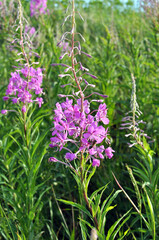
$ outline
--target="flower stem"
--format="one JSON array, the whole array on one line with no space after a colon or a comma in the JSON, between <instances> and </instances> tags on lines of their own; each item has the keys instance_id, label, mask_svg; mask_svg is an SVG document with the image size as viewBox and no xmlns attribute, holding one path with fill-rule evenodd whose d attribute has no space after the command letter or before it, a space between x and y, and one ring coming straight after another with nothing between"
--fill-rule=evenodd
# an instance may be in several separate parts
<instances>
[{"instance_id":1,"label":"flower stem","mask_svg":"<svg viewBox=\"0 0 159 240\"><path fill-rule=\"evenodd\" d=\"M22 1L18 0L19 4L19 17L20 31L20 44L22 51L24 57L27 64L28 70L28 81L29 83L30 71L30 66L29 61L27 55L25 51L24 44L23 34L23 30L22 15L22 7L21 2Z\"/></svg>"},{"instance_id":2,"label":"flower stem","mask_svg":"<svg viewBox=\"0 0 159 240\"><path fill-rule=\"evenodd\" d=\"M74 48L75 38L75 2L76 1L72 0L72 33L71 50L71 57L72 67L72 71L75 81L80 92L81 100L81 114L83 113L83 109L84 95L77 77L76 73L74 60L75 60ZM81 176L83 182L83 162L84 160L83 155L83 151L81 151L81 169L80 167L81 171ZM81 126L80 133L80 145L82 145L83 129Z\"/></svg>"},{"instance_id":3,"label":"flower stem","mask_svg":"<svg viewBox=\"0 0 159 240\"><path fill-rule=\"evenodd\" d=\"M99 230L98 222L96 216L93 216L93 212L92 208L89 203L88 199L86 195L85 190L83 190L83 192L84 198L90 213L91 213L91 214L93 218L96 229Z\"/></svg>"},{"instance_id":4,"label":"flower stem","mask_svg":"<svg viewBox=\"0 0 159 240\"><path fill-rule=\"evenodd\" d=\"M75 55L74 51L75 35L75 0L72 0L72 34L71 49L71 53L72 71L73 75L78 88L80 93L81 103L81 115L84 111L84 105L83 107L84 99L84 94L80 85L80 83L76 74L75 65ZM84 187L83 188L83 193L84 199L89 210L93 218L95 226L96 226L97 230L99 229L98 222L96 216L93 217L93 212L92 208L89 203ZM83 179L84 169L84 162L83 151L81 151L80 167L81 171L81 182L83 186L84 177ZM82 145L83 132L83 128L81 126L80 133L80 145Z\"/></svg>"}]
</instances>

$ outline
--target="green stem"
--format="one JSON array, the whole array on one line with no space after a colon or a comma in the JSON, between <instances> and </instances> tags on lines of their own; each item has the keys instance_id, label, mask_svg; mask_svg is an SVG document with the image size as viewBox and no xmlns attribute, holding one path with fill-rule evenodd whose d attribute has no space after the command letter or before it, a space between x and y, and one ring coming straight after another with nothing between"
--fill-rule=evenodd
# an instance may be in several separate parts
<instances>
[{"instance_id":1,"label":"green stem","mask_svg":"<svg viewBox=\"0 0 159 240\"><path fill-rule=\"evenodd\" d=\"M20 31L20 44L23 55L27 64L28 70L28 81L29 83L30 71L30 66L29 61L27 55L25 51L24 44L23 34L23 30L22 15L23 17L22 11L22 7L21 2L22 1L18 0L19 4L19 17Z\"/></svg>"},{"instance_id":2,"label":"green stem","mask_svg":"<svg viewBox=\"0 0 159 240\"><path fill-rule=\"evenodd\" d=\"M84 104L84 94L80 85L80 83L76 74L75 66L74 61L74 51L75 33L75 0L72 0L72 35L72 39L71 44L72 42L71 49L71 53L72 71L73 75L78 88L80 93L81 101L81 113L83 113L84 109L83 102ZM82 190L84 199L89 210L93 218L94 222L95 225L98 230L99 228L96 216L93 217L93 213L92 208L89 203L84 187L84 178L85 164L86 164L84 160L83 151L81 151L80 167L81 175L81 185L83 189ZM83 129L81 126L80 133L80 147L82 144L83 133Z\"/></svg>"},{"instance_id":3,"label":"green stem","mask_svg":"<svg viewBox=\"0 0 159 240\"><path fill-rule=\"evenodd\" d=\"M83 109L84 95L77 77L75 68L74 59L75 61L74 56L74 50L75 34L75 2L76 1L72 0L72 38L71 45L72 43L71 48L71 56L72 68L72 72L76 83L80 93L81 99L81 113L83 113L84 107ZM82 145L83 129L84 128L81 128L80 133L80 145ZM82 173L83 157L83 151L81 151L81 175Z\"/></svg>"},{"instance_id":4,"label":"green stem","mask_svg":"<svg viewBox=\"0 0 159 240\"><path fill-rule=\"evenodd\" d=\"M96 216L93 217L93 211L91 206L86 195L86 193L84 189L83 188L83 193L85 201L89 210L89 211L91 214L93 218L96 229L99 230L99 227L98 222Z\"/></svg>"}]
</instances>

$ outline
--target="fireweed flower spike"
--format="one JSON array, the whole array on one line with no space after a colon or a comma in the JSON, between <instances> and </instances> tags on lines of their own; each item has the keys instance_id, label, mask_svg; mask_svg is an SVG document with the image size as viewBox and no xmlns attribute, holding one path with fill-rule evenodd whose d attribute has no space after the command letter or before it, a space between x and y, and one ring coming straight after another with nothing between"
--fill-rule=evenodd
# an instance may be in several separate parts
<instances>
[{"instance_id":1,"label":"fireweed flower spike","mask_svg":"<svg viewBox=\"0 0 159 240\"><path fill-rule=\"evenodd\" d=\"M76 85L75 89L72 92L72 99L69 98L70 95L58 95L62 97L66 97L65 101L56 103L56 108L54 111L54 117L51 141L50 147L53 148L59 149L59 151L65 151L65 158L71 162L75 160L80 161L81 167L85 162L89 160L92 162L92 166L100 167L100 160L104 159L104 155L109 158L112 158L114 152L109 145L106 149L103 143L109 144L108 134L108 130L107 125L109 124L109 120L107 116L107 108L105 103L99 105L98 110L91 110L91 101L87 98L93 94L85 95L85 91L87 87L95 87L88 83L89 82L84 79L88 76L94 79L98 78L89 72L89 69L83 66L79 59L81 54L91 57L90 55L86 53L81 51L81 47L80 43L78 39L80 38L84 40L81 34L77 33L75 29L75 11L74 0L72 0L72 11L68 18L66 16L64 24L71 16L72 20L72 29L68 31L63 34L60 41L57 45L62 49L60 59L63 59L64 56L68 56L71 60L71 64L67 65L62 63L53 63L52 66L56 66L60 65L65 68L64 72L69 72L66 74L60 74L59 77L69 77L71 83L64 85L66 86L72 83ZM107 97L108 96L95 92L93 93L103 97ZM100 100L92 100L95 101L100 102ZM70 152L70 149L73 149L73 152ZM106 127L105 129L104 124Z\"/></svg>"},{"instance_id":2,"label":"fireweed flower spike","mask_svg":"<svg viewBox=\"0 0 159 240\"><path fill-rule=\"evenodd\" d=\"M19 37L20 39L17 38L16 42L20 44L21 52L17 54L18 58L20 54L20 59L17 60L21 62L24 61L26 62L22 64L19 64L19 69L18 69L11 73L11 77L6 91L6 96L3 97L3 100L6 101L11 100L13 104L16 104L20 106L22 113L26 113L28 104L35 102L35 103L39 105L40 108L43 103L43 100L41 96L43 93L44 95L43 90L41 87L43 78L42 70L43 69L39 68L36 69L30 66L33 65L29 63L29 57L32 52L26 53L26 51L24 47L24 39L26 43L28 40L29 46L31 43L30 39L27 39L26 31L23 25L23 19L22 8L20 0L19 1L19 27L17 27L17 31L19 30L20 35ZM35 61L34 64L38 64ZM30 51L30 46L29 49Z\"/></svg>"},{"instance_id":3,"label":"fireweed flower spike","mask_svg":"<svg viewBox=\"0 0 159 240\"><path fill-rule=\"evenodd\" d=\"M107 116L107 107L105 103L99 104L98 109L92 109L92 102L101 102L101 100L91 99L89 102L89 97L96 94L102 97L107 97L106 95L102 95L96 92L91 93L87 93L88 87L96 87L84 78L95 79L98 78L89 72L88 68L84 66L81 62L80 56L84 54L88 57L92 57L88 54L81 51L81 46L79 40L84 40L81 34L76 32L75 15L75 2L72 0L72 10L68 17L66 17L64 23L69 19L72 18L72 23L71 30L64 33L61 38L59 43L56 45L62 48L61 53L60 60L67 56L71 61L66 65L61 63L59 64L53 63L52 66L61 65L64 69L64 74L59 75L62 79L65 77L69 78L69 83L63 85L63 87L72 86L72 94L68 95L61 94L58 96L64 97L66 101L58 102L56 103L56 107L54 111L54 116L51 141L50 147L65 153L63 155L65 160L61 161L51 157L50 161L61 163L70 168L75 174L74 176L79 185L79 194L81 199L83 198L86 204L97 231L100 224L97 219L97 215L93 211L92 203L87 196L89 182L95 171L95 167L99 167L101 162L105 157L112 158L114 150L109 146L110 142L108 136L108 128L109 120ZM91 164L93 168L90 172ZM75 169L73 166L74 163Z\"/></svg>"},{"instance_id":4,"label":"fireweed flower spike","mask_svg":"<svg viewBox=\"0 0 159 240\"><path fill-rule=\"evenodd\" d=\"M126 114L127 116L122 119L123 124L122 122L120 129L125 129L129 130L130 133L125 135L127 137L131 136L133 140L131 141L131 145L129 142L129 147L131 147L137 144L138 144L143 148L144 148L142 140L142 136L147 137L145 138L149 138L151 137L147 136L142 129L141 130L139 126L142 122L142 124L145 124L145 122L141 120L138 120L140 116L142 113L139 108L139 106L137 102L136 91L136 85L135 78L132 73L131 75L132 83L132 92L131 97L130 108L131 110Z\"/></svg>"}]
</instances>

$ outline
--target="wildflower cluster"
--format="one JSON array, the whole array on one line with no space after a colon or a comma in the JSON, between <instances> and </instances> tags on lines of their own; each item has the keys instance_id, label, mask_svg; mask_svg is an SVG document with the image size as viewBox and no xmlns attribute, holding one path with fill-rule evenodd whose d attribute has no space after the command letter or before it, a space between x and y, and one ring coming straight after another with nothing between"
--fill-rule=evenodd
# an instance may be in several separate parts
<instances>
[{"instance_id":1,"label":"wildflower cluster","mask_svg":"<svg viewBox=\"0 0 159 240\"><path fill-rule=\"evenodd\" d=\"M13 41L11 43L11 48L16 52L19 59L15 61L20 63L16 71L11 73L11 77L6 91L6 96L2 97L4 101L11 100L13 104L19 104L22 112L26 112L28 104L34 102L38 104L40 108L44 100L40 95L43 94L43 90L41 87L43 78L42 69L38 68L36 69L31 66L34 64L38 64L38 62L34 62L30 64L29 59L30 61L30 56L34 56L38 57L38 54L32 51L32 43L29 35L35 34L35 28L27 25L23 26L23 22L27 22L23 15L22 6L20 0L19 1L18 18L19 22L16 26L16 33L13 37ZM6 114L8 110L2 110L1 113ZM20 47L21 52L18 51Z\"/></svg>"},{"instance_id":2,"label":"wildflower cluster","mask_svg":"<svg viewBox=\"0 0 159 240\"><path fill-rule=\"evenodd\" d=\"M31 17L35 15L37 16L38 15L44 14L46 13L47 5L47 0L31 0L30 3L30 7Z\"/></svg>"},{"instance_id":3,"label":"wildflower cluster","mask_svg":"<svg viewBox=\"0 0 159 240\"><path fill-rule=\"evenodd\" d=\"M112 157L114 152L110 146L105 149L103 144L104 140L109 145L108 132L108 127L106 130L103 125L109 125L109 120L107 117L107 108L105 103L99 105L98 110L93 110L91 113L90 106L90 102L86 99L94 94L104 97L108 96L97 93L99 92L94 92L89 95L85 95L85 92L88 87L95 87L95 85L89 83L84 77L88 76L94 79L98 78L90 73L89 74L89 69L83 66L82 62L77 58L83 54L90 58L92 57L87 53L82 51L79 39L75 40L75 36L82 38L85 42L85 40L81 34L75 32L75 10L74 1L72 1L72 13L65 18L64 23L72 16L72 30L64 33L61 38L57 46L61 48L61 55L59 59L62 60L66 56L72 59L70 65L59 63L53 63L52 66L60 65L65 67L64 74L59 74L59 77L63 78L65 77L69 77L71 81L67 84L61 87L70 86L74 86L77 91L72 90L72 95L58 95L62 97L66 97L66 101L61 103L56 103L56 109L54 110L55 114L54 119L54 126L52 130L52 134L50 147L57 148L61 151L63 149L67 150L65 155L65 159L71 161L77 158L83 161L84 158L86 163L90 158L93 166L100 166L100 159L104 159L104 152L108 158ZM56 162L58 160L51 156L50 161ZM103 102L103 100L91 100L98 102ZM71 82L77 83L75 87ZM81 19L83 17L78 13ZM69 99L71 96L73 99ZM73 102L74 98L75 102Z\"/></svg>"},{"instance_id":4,"label":"wildflower cluster","mask_svg":"<svg viewBox=\"0 0 159 240\"><path fill-rule=\"evenodd\" d=\"M26 67L20 70L16 70L15 72L11 73L11 77L6 92L6 96L3 97L3 100L6 101L10 99L15 104L22 102L23 104L22 108L22 112L26 112L26 105L34 101L39 104L39 108L43 102L43 101L42 97L36 97L33 101L33 94L37 95L41 95L43 93L43 89L41 87L43 77L41 68L37 68L37 70L32 67L28 68ZM6 111L2 110L1 113L6 113ZM22 78L20 74L20 72L22 74Z\"/></svg>"},{"instance_id":5,"label":"wildflower cluster","mask_svg":"<svg viewBox=\"0 0 159 240\"><path fill-rule=\"evenodd\" d=\"M78 158L78 154L82 151L84 153L88 154L87 161L90 157L93 162L93 166L100 166L100 159L104 159L103 151L105 152L107 157L110 158L113 156L113 150L109 147L105 149L104 145L101 145L104 139L108 143L107 133L108 129L105 130L103 126L98 124L101 122L106 125L109 123L109 119L107 117L107 111L106 104L100 104L95 116L91 115L94 111L90 114L90 104L88 100L85 100L83 104L84 108L84 112L81 112L81 99L78 99L76 104L73 104L73 100L66 99L66 101L61 103L56 103L55 115L54 120L54 127L53 129L50 147L58 147L60 151L64 148L69 151L65 154L65 158L71 161ZM76 145L76 152L74 153L68 148L64 147L70 143ZM81 133L81 128L82 130L82 136Z\"/></svg>"}]
</instances>

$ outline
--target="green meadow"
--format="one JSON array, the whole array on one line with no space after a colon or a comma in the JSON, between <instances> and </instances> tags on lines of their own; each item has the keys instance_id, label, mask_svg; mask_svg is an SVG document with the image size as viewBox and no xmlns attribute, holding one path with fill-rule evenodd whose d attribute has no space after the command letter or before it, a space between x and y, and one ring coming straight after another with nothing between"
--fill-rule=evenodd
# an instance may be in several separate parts
<instances>
[{"instance_id":1,"label":"green meadow","mask_svg":"<svg viewBox=\"0 0 159 240\"><path fill-rule=\"evenodd\" d=\"M149 6L147 1L142 1L139 9L134 9L130 0L125 8L120 1L112 0L95 1L91 0L88 4L81 0L75 0L75 23L76 33L80 33L83 37L81 38L77 35L82 51L92 56L92 59L83 54L79 54L78 58L95 78L85 74L85 80L95 87L87 89L92 109L98 109L98 100L103 100L107 107L109 145L115 151L112 158L105 157L101 159L99 167L92 167L89 161L80 164L78 159L71 161L74 171L69 166L69 162L64 158L65 154L63 149L49 147L52 132L56 103L66 101L59 94L72 96L75 83L69 76L59 77L63 73L65 68L60 64L70 65L71 59L67 56L60 60L63 49L57 45L64 33L70 31L72 15L64 22L71 11L72 5L67 1L48 0L46 13L30 16L30 1L21 0L7 1L1 0L0 5L0 110L7 110L7 114L0 113L0 239L9 240L97 240L159 240L159 112L159 5L153 1ZM3 101L12 74L26 64L25 53L31 66L42 69L43 73L42 87L44 94L42 95L43 103L40 107L32 102L28 103L26 113L21 110L23 103L13 104L11 100ZM129 130L122 126L123 118L131 115ZM69 143L65 145L73 152L75 148L73 144ZM49 161L50 157L57 158L57 162ZM34 33L29 32L32 27L36 28ZM24 45L19 45L22 36ZM82 191L87 193L83 199ZM109 96L102 99L102 95ZM100 94L91 94L95 92Z\"/></svg>"}]
</instances>

